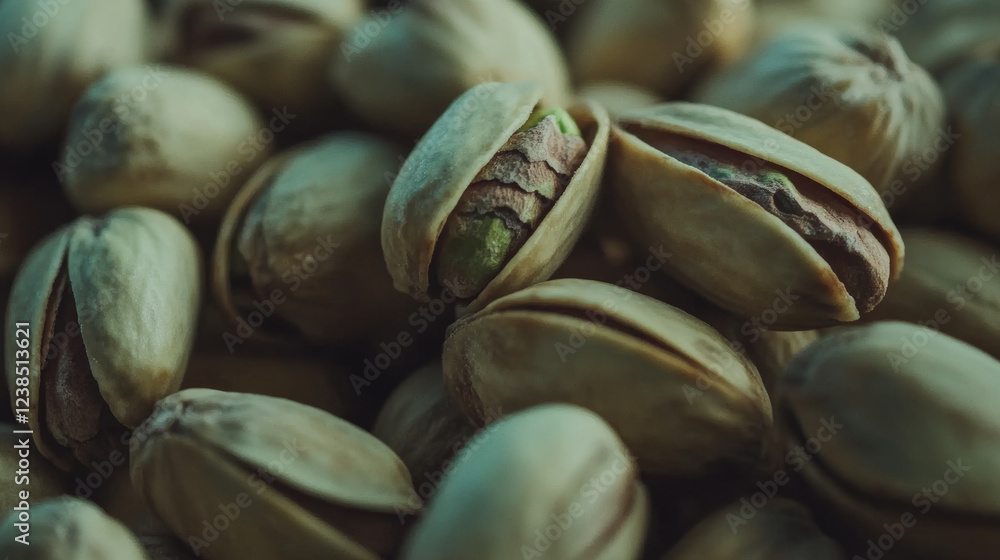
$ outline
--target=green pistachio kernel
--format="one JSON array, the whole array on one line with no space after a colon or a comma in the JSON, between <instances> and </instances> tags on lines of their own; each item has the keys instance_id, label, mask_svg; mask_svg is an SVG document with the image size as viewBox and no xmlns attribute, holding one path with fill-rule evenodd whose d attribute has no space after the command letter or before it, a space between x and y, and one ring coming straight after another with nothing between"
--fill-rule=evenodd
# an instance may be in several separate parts
<instances>
[{"instance_id":1,"label":"green pistachio kernel","mask_svg":"<svg viewBox=\"0 0 1000 560\"><path fill-rule=\"evenodd\" d=\"M538 109L531 115L527 121L517 132L522 132L531 129L545 118L551 115L555 117L559 129L563 134L571 136L581 136L581 132L574 120L565 109L557 108L546 108L542 109Z\"/></svg>"},{"instance_id":2,"label":"green pistachio kernel","mask_svg":"<svg viewBox=\"0 0 1000 560\"><path fill-rule=\"evenodd\" d=\"M449 224L439 259L441 266L439 273L440 278L448 280L445 286L458 296L464 298L473 297L484 289L506 262L509 250L514 240L514 232L510 231L502 219L491 215L478 215L455 221Z\"/></svg>"}]
</instances>

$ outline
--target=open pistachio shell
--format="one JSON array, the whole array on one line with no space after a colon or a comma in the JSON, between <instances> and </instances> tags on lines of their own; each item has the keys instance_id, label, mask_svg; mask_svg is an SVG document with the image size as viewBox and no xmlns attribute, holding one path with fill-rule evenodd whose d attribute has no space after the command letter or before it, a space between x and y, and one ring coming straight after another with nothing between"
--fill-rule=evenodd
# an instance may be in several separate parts
<instances>
[{"instance_id":1,"label":"open pistachio shell","mask_svg":"<svg viewBox=\"0 0 1000 560\"><path fill-rule=\"evenodd\" d=\"M617 286L593 281L565 279L544 282L495 301L476 314L461 319L449 329L443 356L446 384L468 417L481 426L489 410L512 412L546 402L564 402L590 408L615 428L645 471L671 475L696 477L706 475L706 466L745 466L759 460L771 422L771 403L752 364L733 351L722 336L697 319L673 307Z\"/></svg>"},{"instance_id":2,"label":"open pistachio shell","mask_svg":"<svg viewBox=\"0 0 1000 560\"><path fill-rule=\"evenodd\" d=\"M856 319L876 305L902 267L903 244L876 190L856 172L809 146L754 119L717 107L686 103L669 103L624 115L612 132L607 181L624 220L638 242L648 246L661 245L674 256L664 264L678 279L718 305L746 318L778 309L772 328L790 329L818 327Z\"/></svg>"},{"instance_id":3,"label":"open pistachio shell","mask_svg":"<svg viewBox=\"0 0 1000 560\"><path fill-rule=\"evenodd\" d=\"M445 225L463 194L483 168L525 123L541 101L542 85L532 82L484 83L469 90L454 102L421 140L405 162L390 191L383 214L382 243L386 261L396 289L424 301L441 296L432 268L437 244ZM587 103L568 110L582 132L589 150L563 192L524 244L479 294L468 305L469 312L479 309L487 302L548 278L566 258L582 231L595 203L607 149L609 122L605 111L595 104Z\"/></svg>"},{"instance_id":4,"label":"open pistachio shell","mask_svg":"<svg viewBox=\"0 0 1000 560\"><path fill-rule=\"evenodd\" d=\"M403 527L396 516L420 508L420 500L413 491L407 469L394 453L371 435L345 421L314 408L279 398L190 388L161 401L154 412L132 437L131 468L132 481L143 497L177 536L183 538L196 552L214 560L330 557L364 560L373 560L392 552L402 535ZM205 533L218 515L228 515L227 528Z\"/></svg>"},{"instance_id":5,"label":"open pistachio shell","mask_svg":"<svg viewBox=\"0 0 1000 560\"><path fill-rule=\"evenodd\" d=\"M875 543L884 550L888 532L905 531L905 536L891 539L893 551L911 558L991 559L1000 548L1000 409L1000 363L978 349L930 329L906 323L886 322L834 331L805 350L786 369L777 401L787 448L798 448L797 470L827 510L857 537L858 543Z\"/></svg>"}]
</instances>

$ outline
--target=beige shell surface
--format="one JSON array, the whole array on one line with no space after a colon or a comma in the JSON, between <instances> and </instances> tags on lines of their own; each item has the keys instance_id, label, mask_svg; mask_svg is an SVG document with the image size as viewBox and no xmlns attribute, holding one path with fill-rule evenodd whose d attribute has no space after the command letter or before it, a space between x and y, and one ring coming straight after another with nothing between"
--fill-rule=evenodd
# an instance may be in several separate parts
<instances>
[{"instance_id":1,"label":"beige shell surface","mask_svg":"<svg viewBox=\"0 0 1000 560\"><path fill-rule=\"evenodd\" d=\"M789 365L783 377L783 389L778 401L786 420L782 427L793 445L804 445L803 438L824 437L831 429L836 430L805 469L817 479L825 480L852 502L869 495L872 503L908 508L914 496L944 476L953 463L971 467L937 499L935 510L966 514L970 522L978 515L996 519L1000 511L1000 447L996 443L1000 428L1000 409L995 405L1000 395L1000 363L983 352L946 335L908 323L886 322L836 331L812 345Z\"/></svg>"},{"instance_id":2,"label":"beige shell surface","mask_svg":"<svg viewBox=\"0 0 1000 560\"><path fill-rule=\"evenodd\" d=\"M506 84L483 84L468 91L439 119L406 161L389 194L383 217L382 236L386 262L397 289L425 301L441 295L428 293L432 286L431 267L435 246L448 218L464 192L477 174L526 120L540 100L541 86L528 82ZM469 306L469 311L475 311L493 299L548 278L569 253L595 203L605 157L609 130L607 114L600 107L591 104L571 108L570 113L577 121L589 146L588 153L562 195L524 245Z\"/></svg>"},{"instance_id":3,"label":"beige shell surface","mask_svg":"<svg viewBox=\"0 0 1000 560\"><path fill-rule=\"evenodd\" d=\"M452 326L443 352L446 383L469 417L481 424L486 417L549 402L564 402L585 406L602 416L619 432L644 469L654 472L694 475L706 464L718 460L753 461L762 450L763 439L771 423L771 405L755 369L712 329L680 311L652 299L609 284L582 280L555 280L539 284L498 300Z\"/></svg>"},{"instance_id":4,"label":"beige shell surface","mask_svg":"<svg viewBox=\"0 0 1000 560\"><path fill-rule=\"evenodd\" d=\"M143 424L139 456L148 453L158 439L184 438L201 447L211 448L241 461L251 470L266 469L284 452L294 455L275 476L285 484L308 495L340 505L381 512L393 512L412 509L413 492L408 471L398 457L375 437L347 422L318 409L284 399L241 393L230 393L206 389L188 389L161 401L148 421Z\"/></svg>"}]
</instances>

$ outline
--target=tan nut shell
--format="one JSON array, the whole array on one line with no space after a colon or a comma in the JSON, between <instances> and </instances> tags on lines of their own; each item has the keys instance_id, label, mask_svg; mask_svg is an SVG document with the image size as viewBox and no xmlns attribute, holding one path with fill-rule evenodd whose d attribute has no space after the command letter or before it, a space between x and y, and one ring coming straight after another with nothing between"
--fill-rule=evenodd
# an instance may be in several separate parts
<instances>
[{"instance_id":1,"label":"tan nut shell","mask_svg":"<svg viewBox=\"0 0 1000 560\"><path fill-rule=\"evenodd\" d=\"M564 106L570 98L569 74L558 44L541 20L517 0L410 0L389 6L389 13L375 11L355 26L333 56L331 75L337 90L351 108L369 123L391 131L416 136L424 133L456 98L472 87L484 82L536 81L541 84L545 105Z\"/></svg>"},{"instance_id":2,"label":"tan nut shell","mask_svg":"<svg viewBox=\"0 0 1000 560\"><path fill-rule=\"evenodd\" d=\"M193 236L172 217L156 210L138 207L117 209L100 218L82 217L53 233L32 251L16 278L7 312L8 332L4 355L13 357L17 348L13 331L15 322L30 323L30 426L41 454L58 463L59 459L42 435L48 429L42 421L40 366L45 349L41 348L43 331L55 280L64 265L68 271L68 290L72 290L81 324L76 335L82 337L91 371L114 417L126 427L135 427L149 415L156 401L178 390L191 352L201 296L201 258ZM14 387L16 375L13 361L9 361L7 369L8 387Z\"/></svg>"},{"instance_id":3,"label":"tan nut shell","mask_svg":"<svg viewBox=\"0 0 1000 560\"><path fill-rule=\"evenodd\" d=\"M790 364L785 373L778 404L788 445L804 445L803 439L818 436L824 421L841 426L801 469L801 475L816 494L865 540L884 533L883 523L898 523L906 511L917 517L920 528L910 531L894 545L914 558L989 559L1000 547L1000 434L1000 363L981 351L943 334L908 323L887 322L838 330L809 347ZM952 462L969 468L942 494L935 489L930 511L913 500L950 470Z\"/></svg>"},{"instance_id":4,"label":"tan nut shell","mask_svg":"<svg viewBox=\"0 0 1000 560\"><path fill-rule=\"evenodd\" d=\"M369 533L384 529L383 544L390 542L389 534L403 530L394 515L420 507L405 466L392 451L366 432L345 421L314 408L279 398L190 388L161 401L153 414L132 436L131 473L134 486L174 533L183 538L201 534L203 517L245 494L252 502L203 552L211 559L239 558L249 560L289 557L376 560L377 555L315 513L331 505L351 508L352 514L343 515L343 521L370 524ZM316 502L315 508L299 501L304 498ZM276 479L272 484L261 473Z\"/></svg>"},{"instance_id":5,"label":"tan nut shell","mask_svg":"<svg viewBox=\"0 0 1000 560\"><path fill-rule=\"evenodd\" d=\"M565 402L589 408L604 418L620 435L645 471L680 476L700 476L705 466L719 462L746 465L759 459L771 422L771 404L753 365L731 349L727 341L704 323L675 308L617 286L594 281L566 279L544 282L495 301L478 313L461 319L450 328L443 352L446 384L469 418L481 425L488 410L502 410L505 414L546 402Z\"/></svg>"},{"instance_id":6,"label":"tan nut shell","mask_svg":"<svg viewBox=\"0 0 1000 560\"><path fill-rule=\"evenodd\" d=\"M697 170L678 162L616 125L612 131L607 180L627 223L633 224L636 237L647 245L662 244L675 255L664 264L683 282L722 307L745 316L756 316L773 305L776 290L789 289L802 297L777 317L774 328L810 328L859 318L855 302L826 261L803 238L758 205ZM870 221L890 258L891 278L898 277L903 263L903 243L876 190L856 172L811 147L752 118L712 106L677 102L664 104L621 117L619 123L710 142L747 155L747 161L770 162L816 181L856 208L858 221Z\"/></svg>"},{"instance_id":7,"label":"tan nut shell","mask_svg":"<svg viewBox=\"0 0 1000 560\"><path fill-rule=\"evenodd\" d=\"M9 512L21 501L19 495L21 491L28 491L31 505L39 504L43 500L54 498L71 490L67 474L56 468L43 457L36 455L37 450L29 441L29 453L30 467L25 480L21 481L20 476L15 474L19 469L18 463L22 458L20 454L19 440L30 439L31 434L15 434L13 430L25 430L27 426L2 423L0 427L0 446L0 472L9 473L10 478L0 490L0 511Z\"/></svg>"},{"instance_id":8,"label":"tan nut shell","mask_svg":"<svg viewBox=\"0 0 1000 560\"><path fill-rule=\"evenodd\" d=\"M560 560L591 558L598 560L635 560L640 556L650 510L646 490L638 478L638 470L618 436L606 423L589 411L566 405L539 406L508 417L495 424L475 440L445 478L437 494L404 546L401 560L501 560L539 556ZM536 536L536 531L545 532L557 516L563 519L563 532L547 546Z\"/></svg>"},{"instance_id":9,"label":"tan nut shell","mask_svg":"<svg viewBox=\"0 0 1000 560\"><path fill-rule=\"evenodd\" d=\"M383 214L382 243L386 261L396 289L424 301L441 296L431 292L431 267L435 246L449 216L477 174L524 123L541 100L542 85L532 82L512 83L485 83L472 88L455 101L421 140L405 162L390 191ZM587 155L560 197L524 245L468 307L471 313L490 301L549 278L566 258L581 233L596 201L607 149L609 122L606 112L594 103L569 108L589 146Z\"/></svg>"}]
</instances>

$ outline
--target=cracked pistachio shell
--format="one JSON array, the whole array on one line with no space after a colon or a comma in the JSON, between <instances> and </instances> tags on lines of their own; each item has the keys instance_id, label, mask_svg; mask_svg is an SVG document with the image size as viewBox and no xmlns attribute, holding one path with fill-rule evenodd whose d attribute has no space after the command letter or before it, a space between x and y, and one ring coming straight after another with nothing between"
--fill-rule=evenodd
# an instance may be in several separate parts
<instances>
[{"instance_id":1,"label":"cracked pistachio shell","mask_svg":"<svg viewBox=\"0 0 1000 560\"><path fill-rule=\"evenodd\" d=\"M168 0L163 8L163 15L159 23L164 56L168 59L210 74L229 84L266 108L288 106L294 111L318 111L329 104L333 93L324 74L331 56L346 31L363 16L364 1L358 0L243 0L237 4L222 4L209 0Z\"/></svg>"},{"instance_id":2,"label":"cracked pistachio shell","mask_svg":"<svg viewBox=\"0 0 1000 560\"><path fill-rule=\"evenodd\" d=\"M142 62L145 58L144 37L147 25L146 3L133 0L76 0L51 3L34 0L4 0L0 5L0 34L9 45L0 50L0 75L4 78L0 91L0 148L16 151L30 151L41 143L55 139L65 126L74 102L89 84L110 70L122 66Z\"/></svg>"},{"instance_id":3,"label":"cracked pistachio shell","mask_svg":"<svg viewBox=\"0 0 1000 560\"><path fill-rule=\"evenodd\" d=\"M1000 41L987 52L958 66L943 77L943 85L956 129L957 137L955 141L950 179L967 222L981 232L996 240L1000 240L1000 193L996 187L1000 177L1000 159L996 156L1000 148Z\"/></svg>"},{"instance_id":4,"label":"cracked pistachio shell","mask_svg":"<svg viewBox=\"0 0 1000 560\"><path fill-rule=\"evenodd\" d=\"M895 542L893 550L910 558L947 558L959 560L990 560L1000 548L1000 409L1000 363L980 350L936 331L907 323L887 322L841 329L822 338L797 357L786 369L776 402L787 448L808 446L810 453L819 440L821 446L799 472L826 512L830 512L863 543L887 533L886 524L917 523Z\"/></svg>"},{"instance_id":5,"label":"cracked pistachio shell","mask_svg":"<svg viewBox=\"0 0 1000 560\"><path fill-rule=\"evenodd\" d=\"M399 167L404 155L396 145L377 136L360 132L338 132L273 157L248 181L225 213L213 256L212 282L216 300L234 324L257 311L261 302L273 302L275 315L292 326L310 341L341 344L374 336L380 329L412 312L412 301L395 291L386 270L380 244L381 218L392 175ZM234 292L236 274L249 274L252 293ZM245 271L236 272L230 260L238 259Z\"/></svg>"},{"instance_id":6,"label":"cracked pistachio shell","mask_svg":"<svg viewBox=\"0 0 1000 560\"><path fill-rule=\"evenodd\" d=\"M906 228L901 232L907 247L907 263L900 278L868 319L875 321L884 320L896 320L933 326L942 332L974 346L1000 360L1000 248L954 232L930 228Z\"/></svg>"},{"instance_id":7,"label":"cracked pistachio shell","mask_svg":"<svg viewBox=\"0 0 1000 560\"><path fill-rule=\"evenodd\" d=\"M661 560L799 560L807 558L818 560L847 560L847 556L836 541L822 533L805 507L793 501L779 497L758 510L750 520L740 516L741 501L731 504L710 515L691 530Z\"/></svg>"},{"instance_id":8,"label":"cracked pistachio shell","mask_svg":"<svg viewBox=\"0 0 1000 560\"><path fill-rule=\"evenodd\" d=\"M742 56L752 37L755 8L750 0L607 0L582 5L569 32L567 52L574 78L579 82L600 81L616 81L634 84L671 98L704 71L715 66L731 62Z\"/></svg>"},{"instance_id":9,"label":"cracked pistachio shell","mask_svg":"<svg viewBox=\"0 0 1000 560\"><path fill-rule=\"evenodd\" d=\"M366 432L341 419L314 408L283 399L257 395L188 388L163 400L131 439L131 479L141 495L168 527L198 553L211 560L270 560L276 558L333 558L375 560L393 553L405 528L397 516L410 515L421 506L405 466L390 449ZM206 522L226 511L219 508L230 508L228 529L206 534Z\"/></svg>"},{"instance_id":10,"label":"cracked pistachio shell","mask_svg":"<svg viewBox=\"0 0 1000 560\"><path fill-rule=\"evenodd\" d=\"M563 56L552 34L539 17L516 0L411 0L382 11L375 11L359 22L347 36L334 56L331 71L334 85L349 107L369 123L394 132L417 136L423 134L455 99L474 86L487 81L500 82L535 81L541 85L540 95L547 106L565 106L570 98L569 76Z\"/></svg>"},{"instance_id":11,"label":"cracked pistachio shell","mask_svg":"<svg viewBox=\"0 0 1000 560\"><path fill-rule=\"evenodd\" d=\"M182 218L186 223L218 217L246 178L269 153L272 144L262 142L257 134L267 126L243 97L226 85L206 75L190 70L158 65L124 67L111 72L89 87L74 107L60 160L54 167L72 204L81 212L99 212L126 205L140 205L154 207Z\"/></svg>"},{"instance_id":12,"label":"cracked pistachio shell","mask_svg":"<svg viewBox=\"0 0 1000 560\"><path fill-rule=\"evenodd\" d=\"M680 102L663 104L623 116L612 130L607 179L624 221L630 226L635 241L649 247L660 245L673 254L664 267L690 288L723 308L743 317L764 317L773 329L798 330L856 320L882 298L890 281L899 275L903 261L903 243L877 192L861 175L804 143L749 117L712 106ZM701 171L650 145L680 146L690 154L707 154L706 160L714 164L721 156L742 173L761 174L779 173L787 182L786 191L752 193L761 197L758 203ZM796 230L801 229L816 239L814 245ZM744 187L751 182L734 178L736 186ZM762 204L774 205L770 212Z\"/></svg>"},{"instance_id":13,"label":"cracked pistachio shell","mask_svg":"<svg viewBox=\"0 0 1000 560\"><path fill-rule=\"evenodd\" d=\"M38 454L36 447L32 444L30 434L14 434L13 430L25 430L27 426L3 423L0 428L0 472L8 473L9 478L0 490L0 510L9 512L20 503L20 492L28 490L31 504L36 504L48 499L57 497L70 489L67 475ZM22 445L26 440L28 444L27 452L30 463L26 470L18 464L25 459L20 455L25 451ZM25 471L18 475L19 470Z\"/></svg>"},{"instance_id":14,"label":"cracked pistachio shell","mask_svg":"<svg viewBox=\"0 0 1000 560\"><path fill-rule=\"evenodd\" d=\"M455 101L420 141L403 165L389 193L382 220L382 244L386 262L396 289L425 302L437 297L432 262L439 237L459 200L481 170L528 119L542 99L542 85L532 82L484 83L472 88ZM568 109L588 146L587 154L563 192L522 247L467 307L470 312L482 308L487 302L549 278L566 258L579 237L596 202L607 150L609 123L606 111L594 104L588 103Z\"/></svg>"},{"instance_id":15,"label":"cracked pistachio shell","mask_svg":"<svg viewBox=\"0 0 1000 560\"><path fill-rule=\"evenodd\" d=\"M771 403L752 364L730 349L729 343L708 325L669 305L616 286L594 281L565 279L544 282L497 300L476 314L465 317L450 327L444 349L445 383L470 419L481 426L490 409L507 413L548 402L566 402L594 410L618 432L645 471L676 476L702 476L708 468L722 465L744 467L760 459L771 422Z\"/></svg>"},{"instance_id":16,"label":"cracked pistachio shell","mask_svg":"<svg viewBox=\"0 0 1000 560\"><path fill-rule=\"evenodd\" d=\"M405 544L400 560L489 560L542 557L558 560L636 560L641 554L649 516L648 492L640 481L638 469L625 446L608 424L589 411L568 405L546 405L505 417L474 441L467 456L447 474L440 489ZM553 539L551 525L560 530L559 537Z\"/></svg>"},{"instance_id":17,"label":"cracked pistachio shell","mask_svg":"<svg viewBox=\"0 0 1000 560\"><path fill-rule=\"evenodd\" d=\"M22 534L14 525L17 521L18 512L14 512L5 520L0 528L0 553L6 560L147 560L146 555L136 537L121 524L108 516L97 506L90 502L72 497L61 497L33 505L30 512L30 534L27 546L15 541L15 537Z\"/></svg>"},{"instance_id":18,"label":"cracked pistachio shell","mask_svg":"<svg viewBox=\"0 0 1000 560\"><path fill-rule=\"evenodd\" d=\"M889 189L900 190L895 181L907 186L904 195L914 190L912 175L917 162L923 163L924 153L933 151L946 122L944 98L932 77L909 59L896 39L873 30L846 31L831 25L800 26L781 35L749 57L726 69L702 85L694 97L694 101L725 108L753 117L813 147L856 171L892 202L897 198ZM920 173L924 180L933 177L933 169ZM939 156L933 159L936 164L944 159Z\"/></svg>"},{"instance_id":19,"label":"cracked pistachio shell","mask_svg":"<svg viewBox=\"0 0 1000 560\"><path fill-rule=\"evenodd\" d=\"M48 393L40 364L50 358L70 358L70 364L60 366L85 375L89 383L95 383L100 396L115 421L126 427L135 427L148 416L157 401L179 389L193 342L201 294L201 258L193 236L173 218L157 210L136 207L117 209L101 217L81 217L45 238L27 258L15 280L7 313L8 327L5 355L15 356L14 322L29 322L30 427L41 454L68 471L72 466L65 449L50 436L54 403L42 403ZM76 387L60 390L64 423L74 424L94 420L93 403L77 401L81 396ZM7 379L12 398L18 375L12 361L7 366ZM64 278L66 283L60 299L58 291Z\"/></svg>"}]
</instances>

